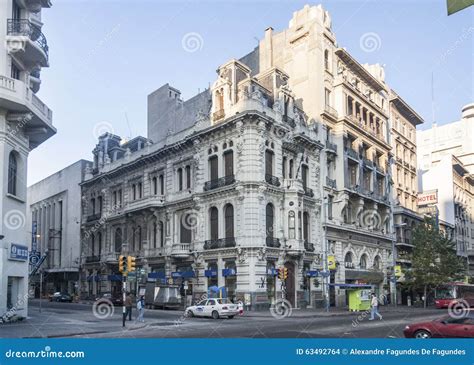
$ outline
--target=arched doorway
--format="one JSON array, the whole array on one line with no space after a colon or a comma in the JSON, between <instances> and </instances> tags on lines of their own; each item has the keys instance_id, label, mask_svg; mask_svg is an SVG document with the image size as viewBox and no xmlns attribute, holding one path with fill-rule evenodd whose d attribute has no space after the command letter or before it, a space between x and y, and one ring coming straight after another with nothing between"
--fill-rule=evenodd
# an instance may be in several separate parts
<instances>
[{"instance_id":1,"label":"arched doorway","mask_svg":"<svg viewBox=\"0 0 474 365\"><path fill-rule=\"evenodd\" d=\"M286 299L291 303L292 307L295 307L295 267L294 263L290 262L286 262L284 266L287 268L288 272L288 276L285 283L286 285Z\"/></svg>"}]
</instances>

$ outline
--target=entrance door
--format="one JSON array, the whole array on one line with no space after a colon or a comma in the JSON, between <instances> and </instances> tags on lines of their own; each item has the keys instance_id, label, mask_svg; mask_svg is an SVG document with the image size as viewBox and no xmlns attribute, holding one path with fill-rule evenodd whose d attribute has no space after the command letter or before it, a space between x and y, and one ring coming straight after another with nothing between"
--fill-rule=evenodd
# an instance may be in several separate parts
<instances>
[{"instance_id":1,"label":"entrance door","mask_svg":"<svg viewBox=\"0 0 474 365\"><path fill-rule=\"evenodd\" d=\"M285 265L285 266L288 270L288 276L286 280L286 299L290 302L293 307L295 306L295 268L293 263L289 262L288 261Z\"/></svg>"}]
</instances>

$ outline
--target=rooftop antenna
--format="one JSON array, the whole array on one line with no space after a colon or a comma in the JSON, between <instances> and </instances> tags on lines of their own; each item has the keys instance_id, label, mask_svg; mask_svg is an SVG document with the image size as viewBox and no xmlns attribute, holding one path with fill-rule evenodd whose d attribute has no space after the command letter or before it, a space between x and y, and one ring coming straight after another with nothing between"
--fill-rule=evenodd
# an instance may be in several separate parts
<instances>
[{"instance_id":1,"label":"rooftop antenna","mask_svg":"<svg viewBox=\"0 0 474 365\"><path fill-rule=\"evenodd\" d=\"M123 113L125 113L125 117L129 131L130 134L129 135L127 138L129 140L133 139L132 138L133 133L130 125L128 115L126 111Z\"/></svg>"}]
</instances>

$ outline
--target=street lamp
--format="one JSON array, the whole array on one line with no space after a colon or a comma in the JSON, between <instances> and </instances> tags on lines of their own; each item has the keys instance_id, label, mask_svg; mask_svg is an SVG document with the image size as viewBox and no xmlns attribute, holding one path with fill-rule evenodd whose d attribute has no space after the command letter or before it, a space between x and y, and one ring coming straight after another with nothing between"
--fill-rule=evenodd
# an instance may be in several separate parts
<instances>
[{"instance_id":1,"label":"street lamp","mask_svg":"<svg viewBox=\"0 0 474 365\"><path fill-rule=\"evenodd\" d=\"M390 284L394 306L396 307L398 303L397 302L397 291L396 280L395 271L396 261L395 254L396 236L396 232L395 228L397 228L402 227L407 225L407 223L396 224L394 223L394 219L392 218L393 225L392 240L392 273L391 282Z\"/></svg>"},{"instance_id":2,"label":"street lamp","mask_svg":"<svg viewBox=\"0 0 474 365\"><path fill-rule=\"evenodd\" d=\"M326 234L327 229L326 224L326 207L329 203L329 201L324 201L328 199L327 195L323 198L322 207L321 217L323 232L322 240L323 248L323 269L324 273L323 280L323 284L325 304L325 308L326 312L329 312L330 303L329 294L329 281L330 276L328 268L328 244ZM338 200L330 202L333 204L343 202L343 200Z\"/></svg>"}]
</instances>

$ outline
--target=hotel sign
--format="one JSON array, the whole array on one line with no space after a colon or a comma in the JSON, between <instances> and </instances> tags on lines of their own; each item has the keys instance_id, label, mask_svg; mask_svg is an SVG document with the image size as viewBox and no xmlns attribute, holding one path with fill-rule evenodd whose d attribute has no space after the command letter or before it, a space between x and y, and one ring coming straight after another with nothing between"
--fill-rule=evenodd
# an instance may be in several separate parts
<instances>
[{"instance_id":1,"label":"hotel sign","mask_svg":"<svg viewBox=\"0 0 474 365\"><path fill-rule=\"evenodd\" d=\"M437 190L433 190L431 191L423 192L418 194L417 203L418 206L423 206L433 204L437 204L438 202L438 194Z\"/></svg>"},{"instance_id":2,"label":"hotel sign","mask_svg":"<svg viewBox=\"0 0 474 365\"><path fill-rule=\"evenodd\" d=\"M27 261L29 257L28 247L23 245L20 245L15 243L11 243L10 247L9 258L10 260L21 261Z\"/></svg>"}]
</instances>

